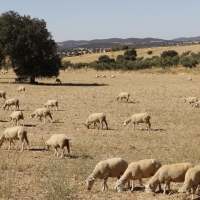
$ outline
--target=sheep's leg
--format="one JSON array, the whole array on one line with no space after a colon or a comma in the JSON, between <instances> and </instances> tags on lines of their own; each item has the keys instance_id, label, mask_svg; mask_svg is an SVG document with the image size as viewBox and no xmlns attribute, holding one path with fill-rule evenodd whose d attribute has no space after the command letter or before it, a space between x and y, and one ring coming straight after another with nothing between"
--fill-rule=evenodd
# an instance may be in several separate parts
<instances>
[{"instance_id":1,"label":"sheep's leg","mask_svg":"<svg viewBox=\"0 0 200 200\"><path fill-rule=\"evenodd\" d=\"M163 194L166 194L166 189L167 183L165 181L164 187Z\"/></svg>"},{"instance_id":2,"label":"sheep's leg","mask_svg":"<svg viewBox=\"0 0 200 200\"><path fill-rule=\"evenodd\" d=\"M108 130L108 126L106 121L104 119L104 123L106 124L107 131Z\"/></svg>"},{"instance_id":3,"label":"sheep's leg","mask_svg":"<svg viewBox=\"0 0 200 200\"><path fill-rule=\"evenodd\" d=\"M158 186L159 186L159 191L163 190L162 189L161 186L160 182Z\"/></svg>"},{"instance_id":4,"label":"sheep's leg","mask_svg":"<svg viewBox=\"0 0 200 200\"><path fill-rule=\"evenodd\" d=\"M24 139L22 142L22 146L21 153L24 149Z\"/></svg>"},{"instance_id":5,"label":"sheep's leg","mask_svg":"<svg viewBox=\"0 0 200 200\"><path fill-rule=\"evenodd\" d=\"M108 178L106 177L104 177L103 182L103 186L102 191L106 190L108 188L107 181Z\"/></svg>"},{"instance_id":6,"label":"sheep's leg","mask_svg":"<svg viewBox=\"0 0 200 200\"><path fill-rule=\"evenodd\" d=\"M149 122L147 126L147 130L151 130L151 123Z\"/></svg>"},{"instance_id":7,"label":"sheep's leg","mask_svg":"<svg viewBox=\"0 0 200 200\"><path fill-rule=\"evenodd\" d=\"M64 156L65 149L63 147L62 150L63 150L61 154L61 158L65 157Z\"/></svg>"},{"instance_id":8,"label":"sheep's leg","mask_svg":"<svg viewBox=\"0 0 200 200\"><path fill-rule=\"evenodd\" d=\"M134 180L131 180L131 191L135 190L134 189Z\"/></svg>"}]
</instances>

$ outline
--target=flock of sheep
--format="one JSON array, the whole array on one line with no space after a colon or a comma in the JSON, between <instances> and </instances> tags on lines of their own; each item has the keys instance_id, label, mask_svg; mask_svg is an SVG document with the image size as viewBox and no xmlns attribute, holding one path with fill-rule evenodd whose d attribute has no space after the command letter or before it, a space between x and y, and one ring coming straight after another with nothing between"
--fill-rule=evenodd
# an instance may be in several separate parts
<instances>
[{"instance_id":1,"label":"flock of sheep","mask_svg":"<svg viewBox=\"0 0 200 200\"><path fill-rule=\"evenodd\" d=\"M125 183L128 183L129 188L131 182L131 190L135 189L134 188L133 180L138 180L142 186L142 178L146 178L153 177L145 185L145 192L155 192L158 185L161 191L161 183L165 183L163 193L166 194L166 188L170 193L170 182L184 182L183 186L179 190L179 192L188 192L192 191L192 199L194 199L194 194L200 182L200 165L194 167L191 163L180 163L167 165L163 165L158 161L154 159L147 159L136 162L132 162L129 164L122 158L111 158L100 162L95 167L93 171L86 180L88 190L90 190L96 179L103 179L103 190L107 189L107 181L108 177L115 177L119 179L116 182L115 189L119 192L123 191ZM7 106L7 111L11 106L15 106L15 111L9 116L15 126L5 129L0 136L0 147L5 140L9 141L9 151L11 147L11 143L16 146L14 140L19 139L22 143L21 151L24 151L24 142L26 142L28 146L27 151L29 148L29 142L27 136L27 131L24 125L24 119L23 112L19 110L19 100L15 98L9 99L6 100L6 92L0 90L0 97L6 101L2 107L4 111ZM45 143L47 150L50 146L54 146L54 155L59 156L58 148L62 148L61 156L59 157L63 158L66 146L69 156L70 152L69 138L64 134L53 134ZM43 108L39 108L29 115L32 119L34 117L38 117L41 122L43 116L45 121L48 115L52 121L52 114L48 107L54 107L58 110L58 100L50 100L45 103ZM105 113L94 113L89 116L84 124L88 129L92 123L94 127L103 128L104 123L108 130L108 125ZM148 113L138 113L133 115L124 121L124 127L129 123L133 123L135 130L135 125L139 125L139 123L143 123L147 124L147 130L151 130L151 125L150 121L151 117ZM195 97L189 97L184 99L184 101L194 105L195 107L199 107L200 101ZM116 101L125 99L128 102L130 102L130 93L126 92L122 92L116 97ZM25 87L20 85L18 92L25 91ZM22 120L23 125L19 126L19 120ZM62 83L58 79L56 82Z\"/></svg>"}]
</instances>

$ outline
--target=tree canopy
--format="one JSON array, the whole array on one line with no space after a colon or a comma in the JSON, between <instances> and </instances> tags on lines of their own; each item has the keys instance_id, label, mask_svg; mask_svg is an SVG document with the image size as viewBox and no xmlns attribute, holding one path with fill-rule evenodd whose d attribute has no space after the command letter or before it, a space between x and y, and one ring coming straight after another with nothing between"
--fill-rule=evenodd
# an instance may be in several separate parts
<instances>
[{"instance_id":1,"label":"tree canopy","mask_svg":"<svg viewBox=\"0 0 200 200\"><path fill-rule=\"evenodd\" d=\"M56 44L52 37L51 33L47 30L46 26L46 22L44 20L40 20L36 18L31 19L31 16L21 16L16 12L10 11L3 13L0 17L0 65L4 62L6 57L9 57L9 59L15 72L18 77L25 77L30 78L30 82L34 82L36 77L45 77L50 78L59 76L59 71L62 67L60 58L56 53Z\"/></svg>"}]
</instances>

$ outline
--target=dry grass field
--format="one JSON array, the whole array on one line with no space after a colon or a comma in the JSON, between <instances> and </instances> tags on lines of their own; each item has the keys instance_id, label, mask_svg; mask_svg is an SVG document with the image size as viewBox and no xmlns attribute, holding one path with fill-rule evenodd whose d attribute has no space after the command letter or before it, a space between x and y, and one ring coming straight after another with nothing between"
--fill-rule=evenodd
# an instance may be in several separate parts
<instances>
[{"instance_id":1,"label":"dry grass field","mask_svg":"<svg viewBox=\"0 0 200 200\"><path fill-rule=\"evenodd\" d=\"M174 50L178 52L180 56L183 52L189 51L193 51L191 52L198 53L200 50L200 44L196 44L194 45L176 46L159 47L145 48L140 48L136 49L137 53L137 57L142 57L146 58L154 56L160 56L163 51ZM70 61L71 63L86 62L92 62L98 60L98 58L102 55L107 55L111 58L112 58L116 59L118 55L123 55L124 53L125 52L121 50L121 51L112 52L100 53L90 54L73 57L69 57L63 58L63 61ZM150 50L153 51L153 54L149 55L146 53Z\"/></svg>"},{"instance_id":2,"label":"dry grass field","mask_svg":"<svg viewBox=\"0 0 200 200\"><path fill-rule=\"evenodd\" d=\"M115 179L109 178L108 182L109 190L102 192L102 181L96 180L91 191L87 191L85 180L92 171L98 161L113 157L122 157L130 162L148 158L158 159L163 164L168 164L182 162L191 162L195 165L200 164L200 128L199 124L200 118L200 108L195 108L187 103L183 103L183 98L190 96L196 96L200 98L200 77L199 68L187 70L180 67L175 70L167 70L156 69L137 72L99 72L100 75L107 74L107 78L93 78L98 73L90 69L86 72L85 70L61 72L59 77L63 84L55 85L53 79L37 79L44 85L13 84L15 76L10 70L8 74L0 75L0 90L7 91L7 99L17 97L20 102L20 109L25 115L25 126L28 132L28 138L30 142L30 151L20 152L21 143L17 140L18 151L14 147L8 152L8 142L4 142L0 150L0 199L19 200L24 199L44 200L63 199L114 200L131 199L138 200L191 199L182 194L178 194L177 191L183 183L172 183L170 187L174 190L167 196L160 193L152 194L144 192L136 180L134 192L126 191L118 194L114 189L114 183ZM54 133L65 133L70 138L71 152L71 158L66 154L62 160L53 155L53 149L45 150L44 142ZM57 99L59 103L59 111L52 110L53 116L53 123L47 122L41 122L35 119L30 119L30 114L37 108L42 107L48 99ZM145 131L146 126L141 123L142 131L137 126L135 131L132 124L123 127L123 121L133 114L133 113L148 112L151 116L152 131ZM101 112L106 113L109 130L87 129L83 124L90 113ZM14 125L9 121L9 116L13 111L1 110L0 127L1 132L6 128ZM130 92L131 103L117 102L115 97L122 91ZM17 89L21 85L25 85L26 92L18 93ZM189 74L194 80L186 81ZM4 105L4 100L0 98L0 105ZM149 179L143 179L144 184ZM115 78L110 77L114 74Z\"/></svg>"}]
</instances>

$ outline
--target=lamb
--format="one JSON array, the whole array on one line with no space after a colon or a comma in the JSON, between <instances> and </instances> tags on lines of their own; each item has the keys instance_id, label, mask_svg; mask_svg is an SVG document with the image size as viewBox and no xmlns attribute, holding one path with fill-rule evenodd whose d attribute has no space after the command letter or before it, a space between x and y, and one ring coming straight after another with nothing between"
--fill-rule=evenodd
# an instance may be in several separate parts
<instances>
[{"instance_id":1,"label":"lamb","mask_svg":"<svg viewBox=\"0 0 200 200\"><path fill-rule=\"evenodd\" d=\"M200 165L198 165L194 167L189 169L188 170L185 175L185 179L184 183L182 187L178 192L186 192L188 195L190 192L191 189L192 191L192 199L194 199L194 194L196 190L196 189L200 183Z\"/></svg>"},{"instance_id":2,"label":"lamb","mask_svg":"<svg viewBox=\"0 0 200 200\"><path fill-rule=\"evenodd\" d=\"M4 91L0 91L0 98L4 98L2 99L6 100L6 92Z\"/></svg>"},{"instance_id":3,"label":"lamb","mask_svg":"<svg viewBox=\"0 0 200 200\"><path fill-rule=\"evenodd\" d=\"M121 94L120 92L116 98L118 102L118 100L119 98L122 102L122 99L126 99L127 102L130 102L130 93L126 92L121 92Z\"/></svg>"},{"instance_id":4,"label":"lamb","mask_svg":"<svg viewBox=\"0 0 200 200\"><path fill-rule=\"evenodd\" d=\"M8 107L7 109L8 111L11 105L15 105L16 109L19 110L19 100L15 98L10 98L12 99L7 99L4 105L2 107L4 111L6 107Z\"/></svg>"},{"instance_id":5,"label":"lamb","mask_svg":"<svg viewBox=\"0 0 200 200\"><path fill-rule=\"evenodd\" d=\"M45 108L48 107L48 109L50 105L52 108L55 106L57 111L58 109L58 101L56 100L49 100L44 104Z\"/></svg>"},{"instance_id":6,"label":"lamb","mask_svg":"<svg viewBox=\"0 0 200 200\"><path fill-rule=\"evenodd\" d=\"M106 78L106 75L102 75L102 78Z\"/></svg>"},{"instance_id":7,"label":"lamb","mask_svg":"<svg viewBox=\"0 0 200 200\"><path fill-rule=\"evenodd\" d=\"M189 104L190 104L194 103L198 101L198 98L196 97L187 97L189 98L184 98L184 102L189 102Z\"/></svg>"},{"instance_id":8,"label":"lamb","mask_svg":"<svg viewBox=\"0 0 200 200\"><path fill-rule=\"evenodd\" d=\"M89 127L91 123L94 123L94 128L96 127L96 123L100 123L101 126L102 124L102 130L103 128L103 121L105 124L108 131L108 127L106 119L106 115L103 113L95 113L90 115L89 116L85 123L86 126L89 130Z\"/></svg>"},{"instance_id":9,"label":"lamb","mask_svg":"<svg viewBox=\"0 0 200 200\"><path fill-rule=\"evenodd\" d=\"M24 91L25 93L25 86L19 86L18 88L18 92Z\"/></svg>"},{"instance_id":10,"label":"lamb","mask_svg":"<svg viewBox=\"0 0 200 200\"><path fill-rule=\"evenodd\" d=\"M99 78L99 75L96 75L95 78Z\"/></svg>"},{"instance_id":11,"label":"lamb","mask_svg":"<svg viewBox=\"0 0 200 200\"><path fill-rule=\"evenodd\" d=\"M122 158L111 158L109 159L108 159L98 162L93 171L88 177L86 180L88 190L91 190L92 186L93 186L94 182L97 178L102 179L103 179L103 186L102 191L108 188L107 183L108 176L109 177L116 177L119 179L122 174L124 173L128 166L128 163Z\"/></svg>"},{"instance_id":12,"label":"lamb","mask_svg":"<svg viewBox=\"0 0 200 200\"><path fill-rule=\"evenodd\" d=\"M178 163L176 164L164 165L158 169L158 170L155 174L149 181L145 186L146 193L147 192L155 192L156 189L158 184L161 183L165 183L164 188L163 194L166 194L166 188L168 185L168 192L170 192L170 182L183 182L186 174L187 170L193 167L191 163Z\"/></svg>"},{"instance_id":13,"label":"lamb","mask_svg":"<svg viewBox=\"0 0 200 200\"><path fill-rule=\"evenodd\" d=\"M57 148L61 148L63 150L61 154L61 158L63 158L65 150L64 147L66 147L68 151L69 156L70 155L70 151L69 140L65 134L55 134L51 136L50 139L45 142L46 147L48 150L50 146L53 146L55 150L54 155L57 155L57 157L59 156L59 152L58 152Z\"/></svg>"},{"instance_id":14,"label":"lamb","mask_svg":"<svg viewBox=\"0 0 200 200\"><path fill-rule=\"evenodd\" d=\"M51 123L52 121L52 116L49 109L47 108L39 108L35 110L30 116L32 118L35 116L36 119L39 115L39 120L42 121L42 117L44 117L44 123L46 120L46 116L49 116L51 119Z\"/></svg>"},{"instance_id":15,"label":"lamb","mask_svg":"<svg viewBox=\"0 0 200 200\"><path fill-rule=\"evenodd\" d=\"M25 150L24 149L24 142L25 140L28 146L27 150L29 150L29 142L27 136L27 130L22 126L16 126L12 127L5 129L3 133L1 134L0 139L0 148L1 146L5 140L8 140L9 142L9 146L8 150L12 149L11 148L11 144L12 142L15 146L17 150L17 147L13 141L14 140L19 140L17 139L21 140L22 144L22 148L21 151Z\"/></svg>"},{"instance_id":16,"label":"lamb","mask_svg":"<svg viewBox=\"0 0 200 200\"><path fill-rule=\"evenodd\" d=\"M16 124L18 127L18 121L21 120L22 120L23 124L24 127L24 117L22 111L14 111L10 116L10 120L12 120L15 126ZM17 123L14 123L14 119L15 121Z\"/></svg>"},{"instance_id":17,"label":"lamb","mask_svg":"<svg viewBox=\"0 0 200 200\"><path fill-rule=\"evenodd\" d=\"M124 173L121 177L116 183L116 190L117 188L118 192L122 192L123 190L124 184L130 180L132 180L132 185L131 189L133 192L133 180L139 180L140 182L141 187L142 185L142 178L148 178L154 175L161 166L161 163L158 161L154 159L146 159L136 162L131 162L128 166L128 167Z\"/></svg>"},{"instance_id":18,"label":"lamb","mask_svg":"<svg viewBox=\"0 0 200 200\"><path fill-rule=\"evenodd\" d=\"M111 78L115 78L115 75L112 75Z\"/></svg>"},{"instance_id":19,"label":"lamb","mask_svg":"<svg viewBox=\"0 0 200 200\"><path fill-rule=\"evenodd\" d=\"M139 125L137 124L140 123L146 123L147 125L147 130L150 130L151 129L151 125L150 121L151 117L148 113L137 113L139 114L134 114L129 118L124 121L124 125L125 127L128 123L132 122L134 125L134 130L135 128L135 124ZM141 131L141 126L140 129Z\"/></svg>"},{"instance_id":20,"label":"lamb","mask_svg":"<svg viewBox=\"0 0 200 200\"><path fill-rule=\"evenodd\" d=\"M57 78L56 77L55 83L62 84L61 80Z\"/></svg>"}]
</instances>

